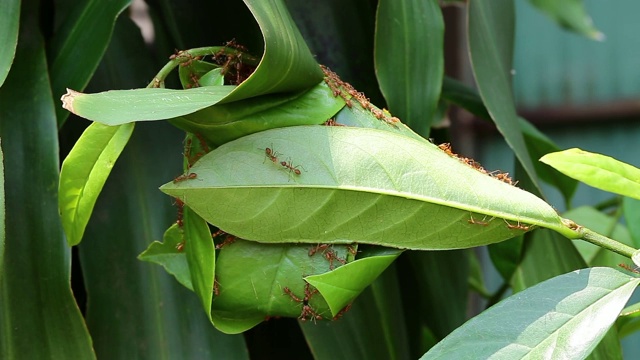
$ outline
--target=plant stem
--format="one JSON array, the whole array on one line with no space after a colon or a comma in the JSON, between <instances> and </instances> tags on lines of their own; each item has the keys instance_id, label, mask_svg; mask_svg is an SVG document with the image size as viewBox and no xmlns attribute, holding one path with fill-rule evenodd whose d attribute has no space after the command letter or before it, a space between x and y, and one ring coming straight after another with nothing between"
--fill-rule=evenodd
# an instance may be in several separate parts
<instances>
[{"instance_id":1,"label":"plant stem","mask_svg":"<svg viewBox=\"0 0 640 360\"><path fill-rule=\"evenodd\" d=\"M580 239L591 243L619 254L631 259L633 254L636 250L636 249L597 233L584 227L581 231L582 235Z\"/></svg>"},{"instance_id":2,"label":"plant stem","mask_svg":"<svg viewBox=\"0 0 640 360\"><path fill-rule=\"evenodd\" d=\"M223 46L211 46L179 51L171 57L169 62L163 66L153 79L147 86L147 88L156 88L164 86L164 81L171 71L181 64L193 61L195 58L203 56L230 55L235 55L241 58L243 63L255 66L259 64L261 58L258 58L231 47Z\"/></svg>"}]
</instances>

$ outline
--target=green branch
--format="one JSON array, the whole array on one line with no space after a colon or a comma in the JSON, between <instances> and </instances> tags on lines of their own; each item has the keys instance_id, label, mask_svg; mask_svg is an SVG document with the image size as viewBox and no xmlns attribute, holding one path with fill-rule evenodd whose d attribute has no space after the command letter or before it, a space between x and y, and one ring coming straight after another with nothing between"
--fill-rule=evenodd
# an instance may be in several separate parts
<instances>
[{"instance_id":1,"label":"green branch","mask_svg":"<svg viewBox=\"0 0 640 360\"><path fill-rule=\"evenodd\" d=\"M609 238L586 228L583 228L579 230L582 236L579 239L586 241L619 254L631 259L636 249L624 244Z\"/></svg>"}]
</instances>

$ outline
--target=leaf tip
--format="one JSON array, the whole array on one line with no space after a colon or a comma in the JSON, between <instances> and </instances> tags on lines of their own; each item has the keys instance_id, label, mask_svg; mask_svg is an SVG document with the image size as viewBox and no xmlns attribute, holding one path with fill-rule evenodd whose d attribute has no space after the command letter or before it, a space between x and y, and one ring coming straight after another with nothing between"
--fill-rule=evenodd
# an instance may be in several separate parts
<instances>
[{"instance_id":1,"label":"leaf tip","mask_svg":"<svg viewBox=\"0 0 640 360\"><path fill-rule=\"evenodd\" d=\"M82 94L82 93L75 91L71 89L67 88L67 93L62 96L61 99L63 108L75 114L74 108L73 107L73 103L75 99L77 96Z\"/></svg>"}]
</instances>

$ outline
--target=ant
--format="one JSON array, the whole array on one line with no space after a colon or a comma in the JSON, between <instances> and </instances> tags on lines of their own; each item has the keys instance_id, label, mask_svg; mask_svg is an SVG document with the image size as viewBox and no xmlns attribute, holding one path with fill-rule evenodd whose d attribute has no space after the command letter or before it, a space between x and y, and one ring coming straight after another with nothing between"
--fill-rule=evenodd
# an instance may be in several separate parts
<instances>
[{"instance_id":1,"label":"ant","mask_svg":"<svg viewBox=\"0 0 640 360\"><path fill-rule=\"evenodd\" d=\"M300 165L294 166L293 166L291 161L289 159L288 163L287 161L281 161L280 164L282 166L289 169L289 172L292 172L296 174L297 175L301 175L301 171L297 168L301 167Z\"/></svg>"},{"instance_id":2,"label":"ant","mask_svg":"<svg viewBox=\"0 0 640 360\"><path fill-rule=\"evenodd\" d=\"M184 174L177 177L173 180L173 183L176 183L184 181L190 179L195 179L197 178L197 174L195 173L187 173L189 174Z\"/></svg>"},{"instance_id":3,"label":"ant","mask_svg":"<svg viewBox=\"0 0 640 360\"><path fill-rule=\"evenodd\" d=\"M472 215L470 215L470 219L467 220L469 224L479 225L484 226L488 226L490 221L489 222L482 220L484 221L476 220L474 219Z\"/></svg>"},{"instance_id":4,"label":"ant","mask_svg":"<svg viewBox=\"0 0 640 360\"><path fill-rule=\"evenodd\" d=\"M271 150L273 149L267 147L266 149L265 147L265 153L266 157L274 163L276 163L278 162L277 155L279 154L274 151L276 150Z\"/></svg>"},{"instance_id":5,"label":"ant","mask_svg":"<svg viewBox=\"0 0 640 360\"><path fill-rule=\"evenodd\" d=\"M311 285L309 283L305 283L304 293L305 293L304 297L301 299L294 294L287 286L283 288L284 293L288 294L294 301L302 303L302 310L300 315L298 318L302 321L306 321L310 319L317 320L323 320L322 316L318 314L315 310L313 310L309 304L310 298L318 292L317 288L310 292L309 286Z\"/></svg>"},{"instance_id":6,"label":"ant","mask_svg":"<svg viewBox=\"0 0 640 360\"><path fill-rule=\"evenodd\" d=\"M531 226L519 224L521 223L519 221L517 225L510 224L506 219L504 221L509 229L516 229L524 231L528 231L533 227Z\"/></svg>"},{"instance_id":7,"label":"ant","mask_svg":"<svg viewBox=\"0 0 640 360\"><path fill-rule=\"evenodd\" d=\"M640 274L640 269L637 267L631 267L630 265L623 263L619 263L618 266L628 271L636 274Z\"/></svg>"},{"instance_id":8,"label":"ant","mask_svg":"<svg viewBox=\"0 0 640 360\"><path fill-rule=\"evenodd\" d=\"M336 261L340 262L342 265L346 264L346 260L339 257L334 249L330 249L331 245L329 244L318 244L317 246L310 249L308 254L310 257L319 251L322 251L324 257L329 263L329 269L332 270L334 269L333 262Z\"/></svg>"}]
</instances>

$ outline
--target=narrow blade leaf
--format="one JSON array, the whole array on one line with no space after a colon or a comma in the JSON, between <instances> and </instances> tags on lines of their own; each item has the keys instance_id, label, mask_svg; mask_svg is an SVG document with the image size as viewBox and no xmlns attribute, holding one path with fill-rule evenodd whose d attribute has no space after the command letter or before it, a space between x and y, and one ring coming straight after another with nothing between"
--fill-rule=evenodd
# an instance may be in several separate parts
<instances>
[{"instance_id":1,"label":"narrow blade leaf","mask_svg":"<svg viewBox=\"0 0 640 360\"><path fill-rule=\"evenodd\" d=\"M107 125L119 125L136 121L148 121L168 119L192 113L217 103L231 92L236 86L209 86L183 90L178 90L159 88L150 88L127 90L115 90L92 94L85 94L69 90L62 98L64 108L79 116Z\"/></svg>"},{"instance_id":2,"label":"narrow blade leaf","mask_svg":"<svg viewBox=\"0 0 640 360\"><path fill-rule=\"evenodd\" d=\"M638 199L640 199L640 169L610 157L603 155L589 152L576 148L572 148L564 151L548 154L542 157L540 161L549 165L566 175L596 188L606 191Z\"/></svg>"},{"instance_id":3,"label":"narrow blade leaf","mask_svg":"<svg viewBox=\"0 0 640 360\"><path fill-rule=\"evenodd\" d=\"M199 297L206 314L209 319L211 319L211 304L213 296L214 287L215 265L215 255L213 242L209 228L207 223L189 209L184 207L185 246L185 250L194 290Z\"/></svg>"},{"instance_id":4,"label":"narrow blade leaf","mask_svg":"<svg viewBox=\"0 0 640 360\"><path fill-rule=\"evenodd\" d=\"M434 0L381 0L378 5L375 39L375 61L376 73L382 92L391 111L419 134L428 137L430 127L434 119L441 90L444 71L444 22L438 1Z\"/></svg>"},{"instance_id":5,"label":"narrow blade leaf","mask_svg":"<svg viewBox=\"0 0 640 360\"><path fill-rule=\"evenodd\" d=\"M589 268L561 275L525 290L502 301L469 321L455 331L424 355L422 359L440 359L487 358L495 357L513 359L536 358L561 358L582 359L588 356L606 333L615 320L640 281L614 269L608 268Z\"/></svg>"},{"instance_id":6,"label":"narrow blade leaf","mask_svg":"<svg viewBox=\"0 0 640 360\"><path fill-rule=\"evenodd\" d=\"M510 0L476 0L469 3L468 28L469 45L471 61L479 92L490 115L497 127L535 185L538 189L536 172L524 141L518 122L512 90L511 81L514 32L514 2Z\"/></svg>"},{"instance_id":7,"label":"narrow blade leaf","mask_svg":"<svg viewBox=\"0 0 640 360\"><path fill-rule=\"evenodd\" d=\"M115 162L127 143L134 129L134 124L128 124L121 126L107 126L97 123L92 123L85 131L63 163L60 176L59 195L59 209L69 245L77 245L81 240L97 199Z\"/></svg>"},{"instance_id":8,"label":"narrow blade leaf","mask_svg":"<svg viewBox=\"0 0 640 360\"><path fill-rule=\"evenodd\" d=\"M123 10L130 4L132 0L116 0L112 1L86 0L79 3L75 2L68 2L72 9L64 9L69 12L49 45L51 50L50 59L51 87L55 98L61 97L66 87L81 90L86 86L97 67L110 41L116 19ZM64 123L68 115L62 108L56 108L59 128Z\"/></svg>"}]
</instances>

